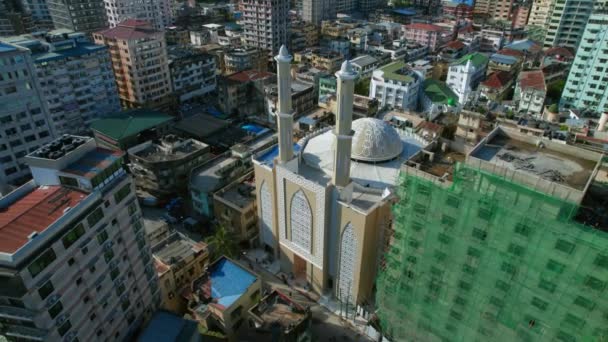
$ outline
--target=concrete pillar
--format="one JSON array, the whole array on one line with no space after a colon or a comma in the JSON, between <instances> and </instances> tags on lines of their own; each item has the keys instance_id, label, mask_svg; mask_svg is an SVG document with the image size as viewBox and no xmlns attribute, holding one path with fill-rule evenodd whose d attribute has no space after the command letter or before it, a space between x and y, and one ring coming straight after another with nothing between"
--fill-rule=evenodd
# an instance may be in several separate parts
<instances>
[{"instance_id":1,"label":"concrete pillar","mask_svg":"<svg viewBox=\"0 0 608 342\"><path fill-rule=\"evenodd\" d=\"M333 132L335 137L335 150L334 167L332 177L332 181L334 185L344 187L350 183L350 164L352 140L352 119L353 109L355 80L357 75L349 61L345 61L342 65L340 71L336 72L337 82L337 97L336 120L336 125Z\"/></svg>"},{"instance_id":2,"label":"concrete pillar","mask_svg":"<svg viewBox=\"0 0 608 342\"><path fill-rule=\"evenodd\" d=\"M293 158L293 115L291 93L291 77L290 70L292 57L288 52L286 47L282 45L278 55L274 57L277 62L278 97L277 123L278 127L279 163L285 163Z\"/></svg>"},{"instance_id":3,"label":"concrete pillar","mask_svg":"<svg viewBox=\"0 0 608 342\"><path fill-rule=\"evenodd\" d=\"M597 130L601 132L602 131L604 131L608 122L608 113L605 112L604 114L603 112L600 118Z\"/></svg>"}]
</instances>

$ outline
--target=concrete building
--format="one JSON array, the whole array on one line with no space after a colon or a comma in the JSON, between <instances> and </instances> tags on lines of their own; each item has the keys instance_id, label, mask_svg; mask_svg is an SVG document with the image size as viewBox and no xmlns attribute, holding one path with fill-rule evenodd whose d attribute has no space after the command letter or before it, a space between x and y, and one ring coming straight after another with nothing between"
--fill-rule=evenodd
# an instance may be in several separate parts
<instances>
[{"instance_id":1,"label":"concrete building","mask_svg":"<svg viewBox=\"0 0 608 342\"><path fill-rule=\"evenodd\" d=\"M454 38L454 32L448 30L444 27L432 24L416 23L415 23L404 26L404 37L407 41L421 44L428 47L430 51L435 51Z\"/></svg>"},{"instance_id":2,"label":"concrete building","mask_svg":"<svg viewBox=\"0 0 608 342\"><path fill-rule=\"evenodd\" d=\"M518 28L522 28L526 27L530 13L530 7L527 5L521 5L514 7L514 8L512 16L512 27L517 29Z\"/></svg>"},{"instance_id":3,"label":"concrete building","mask_svg":"<svg viewBox=\"0 0 608 342\"><path fill-rule=\"evenodd\" d=\"M297 50L302 50L308 47L315 46L319 45L319 32L318 27L313 24L309 22L303 21L299 21L295 22L291 22L289 28L290 36L290 40L301 38L302 40L302 48Z\"/></svg>"},{"instance_id":4,"label":"concrete building","mask_svg":"<svg viewBox=\"0 0 608 342\"><path fill-rule=\"evenodd\" d=\"M255 181L251 172L225 187L214 193L214 205L215 217L219 223L223 225L240 244L251 247L257 245L259 238L257 226L257 207L255 193Z\"/></svg>"},{"instance_id":5,"label":"concrete building","mask_svg":"<svg viewBox=\"0 0 608 342\"><path fill-rule=\"evenodd\" d=\"M214 56L192 49L186 49L178 47L171 47L168 49L169 67L172 83L172 87L179 102L182 103L200 98L216 90L217 83L216 80L216 65Z\"/></svg>"},{"instance_id":6,"label":"concrete building","mask_svg":"<svg viewBox=\"0 0 608 342\"><path fill-rule=\"evenodd\" d=\"M443 13L446 17L451 18L458 20L473 20L474 7L470 5L463 3L454 2L450 2L442 6Z\"/></svg>"},{"instance_id":7,"label":"concrete building","mask_svg":"<svg viewBox=\"0 0 608 342\"><path fill-rule=\"evenodd\" d=\"M0 1L0 37L16 35L27 33L35 29L36 25L33 21L31 13L22 2L18 1Z\"/></svg>"},{"instance_id":8,"label":"concrete building","mask_svg":"<svg viewBox=\"0 0 608 342\"><path fill-rule=\"evenodd\" d=\"M170 126L173 121L173 117L156 111L141 109L137 109L113 114L105 118L94 121L91 126L95 140L99 146L110 149L126 151L131 147L149 140L159 138L169 131Z\"/></svg>"},{"instance_id":9,"label":"concrete building","mask_svg":"<svg viewBox=\"0 0 608 342\"><path fill-rule=\"evenodd\" d=\"M29 50L19 46L0 42L0 104L0 128L0 184L3 188L7 183L21 184L30 178L30 170L25 163L24 157L52 139L56 135L52 129L48 107L38 80L35 66Z\"/></svg>"},{"instance_id":10,"label":"concrete building","mask_svg":"<svg viewBox=\"0 0 608 342\"><path fill-rule=\"evenodd\" d=\"M104 2L109 27L113 28L117 26L122 22L131 19L135 19L145 21L151 24L154 29L159 30L163 30L165 26L163 20L161 6L162 0L142 0L138 1L116 0L103 0Z\"/></svg>"},{"instance_id":11,"label":"concrete building","mask_svg":"<svg viewBox=\"0 0 608 342\"><path fill-rule=\"evenodd\" d=\"M221 257L209 266L207 272L193 281L185 296L189 300L188 307L188 313L203 327L209 330L218 330L232 340L236 340L236 332L248 317L248 310L255 305L261 296L261 281L259 277L226 257Z\"/></svg>"},{"instance_id":12,"label":"concrete building","mask_svg":"<svg viewBox=\"0 0 608 342\"><path fill-rule=\"evenodd\" d=\"M219 105L222 112L231 115L248 115L265 116L266 101L265 100L265 86L274 79L274 74L266 72L259 72L255 70L246 70L222 77L218 78L218 92L220 95L220 100Z\"/></svg>"},{"instance_id":13,"label":"concrete building","mask_svg":"<svg viewBox=\"0 0 608 342\"><path fill-rule=\"evenodd\" d=\"M97 32L93 34L96 44L107 46L110 52L113 69L121 102L122 108L138 108L142 107L163 108L171 107L173 103L171 78L169 69L166 45L163 32L154 30L150 24L144 21L129 19L112 28Z\"/></svg>"},{"instance_id":14,"label":"concrete building","mask_svg":"<svg viewBox=\"0 0 608 342\"><path fill-rule=\"evenodd\" d=\"M479 84L485 77L488 64L488 57L480 53L472 53L474 54L469 54L450 64L446 82L448 86L458 97L458 102L464 105L468 100L469 96L473 90L475 90Z\"/></svg>"},{"instance_id":15,"label":"concrete building","mask_svg":"<svg viewBox=\"0 0 608 342\"><path fill-rule=\"evenodd\" d=\"M165 36L166 42L168 46L176 46L187 47L191 44L190 37L190 31L182 27L173 26L165 27ZM197 44L191 43L195 46ZM198 44L201 45L203 44Z\"/></svg>"},{"instance_id":16,"label":"concrete building","mask_svg":"<svg viewBox=\"0 0 608 342\"><path fill-rule=\"evenodd\" d=\"M299 304L286 295L275 289L274 291L262 298L259 303L249 309L249 318L258 333L261 333L259 338L269 341L282 341L286 342L307 341L312 341L312 315L310 309Z\"/></svg>"},{"instance_id":17,"label":"concrete building","mask_svg":"<svg viewBox=\"0 0 608 342\"><path fill-rule=\"evenodd\" d=\"M506 50L503 49L494 54L490 55L487 69L487 74L497 71L505 71L513 74L517 74L521 70L523 62L524 57L523 53L518 53L518 51Z\"/></svg>"},{"instance_id":18,"label":"concrete building","mask_svg":"<svg viewBox=\"0 0 608 342\"><path fill-rule=\"evenodd\" d=\"M557 0L537 0L533 1L528 20L527 25L532 26L543 28L545 31L549 25L549 21L552 11L552 9L556 1Z\"/></svg>"},{"instance_id":19,"label":"concrete building","mask_svg":"<svg viewBox=\"0 0 608 342\"><path fill-rule=\"evenodd\" d=\"M182 290L187 289L190 285L192 281L202 275L207 267L210 263L208 246L202 242L195 242L186 236L176 231L172 231L167 237L152 245L151 251L153 255L155 268L160 284L161 302L160 307L171 312L180 314L186 311L187 301L181 296Z\"/></svg>"},{"instance_id":20,"label":"concrete building","mask_svg":"<svg viewBox=\"0 0 608 342\"><path fill-rule=\"evenodd\" d=\"M488 75L487 79L480 83L480 97L485 98L492 101L498 102L502 102L506 97L513 84L514 80L514 76L510 73L505 71L497 71Z\"/></svg>"},{"instance_id":21,"label":"concrete building","mask_svg":"<svg viewBox=\"0 0 608 342\"><path fill-rule=\"evenodd\" d=\"M441 51L439 56L443 59L449 62L459 59L468 53L469 51L468 47L462 42L458 40L448 42L448 43L442 47L441 46Z\"/></svg>"},{"instance_id":22,"label":"concrete building","mask_svg":"<svg viewBox=\"0 0 608 342\"><path fill-rule=\"evenodd\" d=\"M50 122L57 135L86 133L91 122L97 119L120 110L120 105L108 49L104 46L92 44L83 33L78 33L67 30L56 30L38 35L25 35L9 38L11 42L29 50L33 59L36 72L44 98L48 104L50 116Z\"/></svg>"},{"instance_id":23,"label":"concrete building","mask_svg":"<svg viewBox=\"0 0 608 342\"><path fill-rule=\"evenodd\" d=\"M541 115L543 111L546 94L546 87L543 73L539 70L534 70L532 71L522 71L519 75L516 84L514 96L514 101L518 102L518 112L528 114Z\"/></svg>"},{"instance_id":24,"label":"concrete building","mask_svg":"<svg viewBox=\"0 0 608 342\"><path fill-rule=\"evenodd\" d=\"M546 36L544 42L544 48L549 48L558 46L567 47L576 50L582 38L586 24L594 8L595 1L591 0L565 0L558 5L555 3L551 8L549 16Z\"/></svg>"},{"instance_id":25,"label":"concrete building","mask_svg":"<svg viewBox=\"0 0 608 342\"><path fill-rule=\"evenodd\" d=\"M46 3L53 22L53 26L57 29L66 29L78 32L84 32L89 33L108 27L106 12L104 5L104 0L66 0L47 0Z\"/></svg>"},{"instance_id":26,"label":"concrete building","mask_svg":"<svg viewBox=\"0 0 608 342\"><path fill-rule=\"evenodd\" d=\"M592 14L588 22L584 34L578 49L573 63L567 78L567 81L559 104L562 109L589 109L597 113L602 113L608 111L608 93L606 89L606 82L608 82L608 68L605 66L608 61L608 15L604 14Z\"/></svg>"},{"instance_id":27,"label":"concrete building","mask_svg":"<svg viewBox=\"0 0 608 342\"><path fill-rule=\"evenodd\" d=\"M334 19L336 16L336 0L302 0L302 19L315 25L320 26L321 22L324 20Z\"/></svg>"},{"instance_id":28,"label":"concrete building","mask_svg":"<svg viewBox=\"0 0 608 342\"><path fill-rule=\"evenodd\" d=\"M288 35L288 25L289 1L285 0L240 0L242 11L242 17L240 22L243 28L243 40L245 46L266 50L270 54L277 53L281 42L287 41Z\"/></svg>"},{"instance_id":29,"label":"concrete building","mask_svg":"<svg viewBox=\"0 0 608 342\"><path fill-rule=\"evenodd\" d=\"M395 109L410 110L417 110L418 100L423 81L423 77L414 71L404 62L394 62L374 71L370 86L370 90L369 97L377 99L380 107L388 106Z\"/></svg>"},{"instance_id":30,"label":"concrete building","mask_svg":"<svg viewBox=\"0 0 608 342\"><path fill-rule=\"evenodd\" d=\"M183 139L173 135L165 135L157 141L151 140L127 149L130 163L129 167L133 175L136 187L158 198L166 199L177 194L186 194L188 189L188 183L191 170L212 158L209 145L193 139Z\"/></svg>"},{"instance_id":31,"label":"concrete building","mask_svg":"<svg viewBox=\"0 0 608 342\"><path fill-rule=\"evenodd\" d=\"M77 340L131 340L138 329L155 311L160 301L158 282L141 220L141 213L131 181L122 166L122 153L97 148L92 138L66 135L38 149L27 157L34 179L1 199L0 206L3 210L0 228L0 264L5 273L0 287L4 325L3 335L9 338L44 341Z\"/></svg>"},{"instance_id":32,"label":"concrete building","mask_svg":"<svg viewBox=\"0 0 608 342\"><path fill-rule=\"evenodd\" d=\"M304 51L300 52L294 54L294 60L299 63L307 64L315 68L328 72L333 72L339 69L340 65L344 60L344 56L336 52L324 49L315 48L313 49L308 49Z\"/></svg>"},{"instance_id":33,"label":"concrete building","mask_svg":"<svg viewBox=\"0 0 608 342\"><path fill-rule=\"evenodd\" d=\"M231 74L247 70L255 70L261 72L265 72L267 69L267 51L252 47L247 48L237 48L228 50L223 53L223 64L222 72L225 74Z\"/></svg>"},{"instance_id":34,"label":"concrete building","mask_svg":"<svg viewBox=\"0 0 608 342\"><path fill-rule=\"evenodd\" d=\"M445 83L432 79L425 79L423 86L421 100L421 107L423 111L433 117L439 113L452 111L459 105L458 101L458 97Z\"/></svg>"},{"instance_id":35,"label":"concrete building","mask_svg":"<svg viewBox=\"0 0 608 342\"><path fill-rule=\"evenodd\" d=\"M379 61L375 58L371 56L367 55L362 55L350 60L353 67L358 74L360 78L371 78L373 72L379 65Z\"/></svg>"},{"instance_id":36,"label":"concrete building","mask_svg":"<svg viewBox=\"0 0 608 342\"><path fill-rule=\"evenodd\" d=\"M292 103L294 112L293 113L294 117L299 117L316 108L316 105L318 101L318 96L315 91L314 86L315 85L295 80L291 84L292 89L291 90ZM278 102L278 90L277 85L270 83L265 88L266 100L265 105L267 120L270 122L274 122L277 114Z\"/></svg>"},{"instance_id":37,"label":"concrete building","mask_svg":"<svg viewBox=\"0 0 608 342\"><path fill-rule=\"evenodd\" d=\"M54 27L47 4L46 0L25 0L27 1L22 1L20 5L24 7L31 16L33 27L35 31L42 30L50 30L54 29Z\"/></svg>"},{"instance_id":38,"label":"concrete building","mask_svg":"<svg viewBox=\"0 0 608 342\"><path fill-rule=\"evenodd\" d=\"M389 201L400 164L421 148L422 142L417 136L396 130L384 121L371 118L352 120L354 85L357 76L349 62L344 62L337 74L337 95L336 126L317 131L305 137L297 144L293 143L293 121L290 97L290 65L292 58L283 47L276 59L278 66L279 107L278 116L278 148L273 148L254 155L254 163L261 245L279 259L281 271L293 274L295 283L308 287L318 293L324 293L352 306L360 305L370 298L383 234L390 225Z\"/></svg>"},{"instance_id":39,"label":"concrete building","mask_svg":"<svg viewBox=\"0 0 608 342\"><path fill-rule=\"evenodd\" d=\"M140 335L137 340L140 342L156 342L160 338L167 342L176 342L180 341L197 342L203 342L203 336L198 332L197 322L185 319L178 315L163 311L157 311Z\"/></svg>"}]
</instances>

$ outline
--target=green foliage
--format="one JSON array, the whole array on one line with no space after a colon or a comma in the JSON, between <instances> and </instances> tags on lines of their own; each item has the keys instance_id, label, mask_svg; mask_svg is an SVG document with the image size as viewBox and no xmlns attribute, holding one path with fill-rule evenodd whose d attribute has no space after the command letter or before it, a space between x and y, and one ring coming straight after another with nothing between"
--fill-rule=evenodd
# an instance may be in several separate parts
<instances>
[{"instance_id":1,"label":"green foliage","mask_svg":"<svg viewBox=\"0 0 608 342\"><path fill-rule=\"evenodd\" d=\"M553 104L549 106L548 110L553 113L559 112L558 111L558 107L557 103L553 103Z\"/></svg>"},{"instance_id":2,"label":"green foliage","mask_svg":"<svg viewBox=\"0 0 608 342\"><path fill-rule=\"evenodd\" d=\"M354 93L360 95L365 96L369 96L369 91L370 87L371 79L367 78L368 79L363 79L356 83L355 86Z\"/></svg>"},{"instance_id":3,"label":"green foliage","mask_svg":"<svg viewBox=\"0 0 608 342\"><path fill-rule=\"evenodd\" d=\"M211 248L212 258L213 260L222 255L225 255L231 258L235 257L238 251L235 237L231 233L226 230L225 226L220 225L213 236L209 237L206 242L207 242Z\"/></svg>"},{"instance_id":4,"label":"green foliage","mask_svg":"<svg viewBox=\"0 0 608 342\"><path fill-rule=\"evenodd\" d=\"M560 79L548 84L547 87L547 97L551 99L553 103L554 102L558 102L561 96L563 90L565 86L565 80Z\"/></svg>"}]
</instances>

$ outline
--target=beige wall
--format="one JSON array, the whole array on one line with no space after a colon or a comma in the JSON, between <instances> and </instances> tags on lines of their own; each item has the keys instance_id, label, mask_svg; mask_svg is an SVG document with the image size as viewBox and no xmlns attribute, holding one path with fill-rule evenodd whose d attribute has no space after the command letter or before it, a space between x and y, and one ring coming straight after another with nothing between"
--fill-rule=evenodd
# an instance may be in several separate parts
<instances>
[{"instance_id":1,"label":"beige wall","mask_svg":"<svg viewBox=\"0 0 608 342\"><path fill-rule=\"evenodd\" d=\"M254 163L254 167L256 191L256 195L258 203L257 208L258 226L261 230L262 218L262 210L260 190L263 182L265 182L271 195L272 201L272 226L275 245L271 246L274 250L276 259L278 257L279 249L278 243L279 239L278 231L277 204L276 200L275 179L274 171L267 168L256 163ZM260 233L260 241L262 237Z\"/></svg>"}]
</instances>

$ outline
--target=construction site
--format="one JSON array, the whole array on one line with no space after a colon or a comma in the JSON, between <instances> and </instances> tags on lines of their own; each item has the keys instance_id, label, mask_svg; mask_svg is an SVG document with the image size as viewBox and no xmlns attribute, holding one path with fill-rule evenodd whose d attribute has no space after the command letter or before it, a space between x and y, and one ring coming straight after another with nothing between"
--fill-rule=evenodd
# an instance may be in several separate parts
<instances>
[{"instance_id":1,"label":"construction site","mask_svg":"<svg viewBox=\"0 0 608 342\"><path fill-rule=\"evenodd\" d=\"M498 127L474 146L458 152L451 143L432 144L411 158L402 168L397 194L399 199L393 207L394 220L389 245L376 281L376 299L377 315L383 332L391 341L530 341L545 340L568 341L600 341L608 339L608 295L608 213L608 158L603 155L548 141L542 142ZM596 218L589 223L587 210L595 210ZM592 199L594 208L585 207Z\"/></svg>"}]
</instances>

